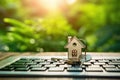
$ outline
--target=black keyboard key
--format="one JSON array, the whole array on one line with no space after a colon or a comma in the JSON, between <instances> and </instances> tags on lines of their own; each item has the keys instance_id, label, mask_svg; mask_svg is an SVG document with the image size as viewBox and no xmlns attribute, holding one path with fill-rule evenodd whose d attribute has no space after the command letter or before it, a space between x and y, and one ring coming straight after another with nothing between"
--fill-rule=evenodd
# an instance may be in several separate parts
<instances>
[{"instance_id":1,"label":"black keyboard key","mask_svg":"<svg viewBox=\"0 0 120 80\"><path fill-rule=\"evenodd\" d=\"M28 71L28 68L15 68L15 71Z\"/></svg>"},{"instance_id":2,"label":"black keyboard key","mask_svg":"<svg viewBox=\"0 0 120 80\"><path fill-rule=\"evenodd\" d=\"M21 60L28 60L28 58L20 58L22 59L18 59Z\"/></svg>"},{"instance_id":3,"label":"black keyboard key","mask_svg":"<svg viewBox=\"0 0 120 80\"><path fill-rule=\"evenodd\" d=\"M27 63L25 62L29 63L33 61L30 60L19 60L15 62L20 63Z\"/></svg>"},{"instance_id":4,"label":"black keyboard key","mask_svg":"<svg viewBox=\"0 0 120 80\"><path fill-rule=\"evenodd\" d=\"M29 58L32 60L41 60L41 58ZM43 59L42 58L42 60L43 60Z\"/></svg>"},{"instance_id":5,"label":"black keyboard key","mask_svg":"<svg viewBox=\"0 0 120 80\"><path fill-rule=\"evenodd\" d=\"M47 71L52 72L63 72L64 70L64 68L62 67L56 67L54 68L49 68L49 70Z\"/></svg>"},{"instance_id":6,"label":"black keyboard key","mask_svg":"<svg viewBox=\"0 0 120 80\"><path fill-rule=\"evenodd\" d=\"M0 71L12 71L12 68L8 68L7 67L0 69Z\"/></svg>"},{"instance_id":7,"label":"black keyboard key","mask_svg":"<svg viewBox=\"0 0 120 80\"><path fill-rule=\"evenodd\" d=\"M108 72L120 72L120 69L116 68L106 68L104 69Z\"/></svg>"},{"instance_id":8,"label":"black keyboard key","mask_svg":"<svg viewBox=\"0 0 120 80\"><path fill-rule=\"evenodd\" d=\"M27 68L29 66L25 65L11 65L15 68Z\"/></svg>"},{"instance_id":9,"label":"black keyboard key","mask_svg":"<svg viewBox=\"0 0 120 80\"><path fill-rule=\"evenodd\" d=\"M88 72L102 72L103 71L101 67L87 67L86 70Z\"/></svg>"},{"instance_id":10,"label":"black keyboard key","mask_svg":"<svg viewBox=\"0 0 120 80\"><path fill-rule=\"evenodd\" d=\"M6 68L13 68L13 65L7 65Z\"/></svg>"},{"instance_id":11,"label":"black keyboard key","mask_svg":"<svg viewBox=\"0 0 120 80\"><path fill-rule=\"evenodd\" d=\"M31 71L45 71L47 69L44 67L40 67L42 68L32 68Z\"/></svg>"},{"instance_id":12,"label":"black keyboard key","mask_svg":"<svg viewBox=\"0 0 120 80\"><path fill-rule=\"evenodd\" d=\"M32 63L34 62L30 63L26 63L26 65L36 65L38 63Z\"/></svg>"},{"instance_id":13,"label":"black keyboard key","mask_svg":"<svg viewBox=\"0 0 120 80\"><path fill-rule=\"evenodd\" d=\"M14 63L10 64L12 65L24 65L26 63L22 62L16 62Z\"/></svg>"},{"instance_id":14,"label":"black keyboard key","mask_svg":"<svg viewBox=\"0 0 120 80\"><path fill-rule=\"evenodd\" d=\"M67 71L70 72L82 72L83 71L82 68L70 67L72 68L67 68Z\"/></svg>"}]
</instances>

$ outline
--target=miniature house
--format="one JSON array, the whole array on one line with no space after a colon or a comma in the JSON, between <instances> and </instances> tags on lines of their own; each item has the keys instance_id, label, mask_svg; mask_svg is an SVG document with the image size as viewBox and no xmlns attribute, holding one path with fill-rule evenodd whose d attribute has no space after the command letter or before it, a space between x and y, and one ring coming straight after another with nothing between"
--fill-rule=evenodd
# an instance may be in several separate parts
<instances>
[{"instance_id":1,"label":"miniature house","mask_svg":"<svg viewBox=\"0 0 120 80\"><path fill-rule=\"evenodd\" d=\"M82 48L85 48L86 47L78 38L74 36L75 37L68 36L68 44L64 47L67 48L68 48L68 59L74 61L80 61L80 58L82 54Z\"/></svg>"}]
</instances>

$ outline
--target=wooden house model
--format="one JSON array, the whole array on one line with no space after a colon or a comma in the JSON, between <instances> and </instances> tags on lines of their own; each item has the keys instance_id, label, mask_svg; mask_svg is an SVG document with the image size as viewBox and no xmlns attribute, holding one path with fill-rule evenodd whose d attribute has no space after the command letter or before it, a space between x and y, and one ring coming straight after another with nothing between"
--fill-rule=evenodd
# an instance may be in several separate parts
<instances>
[{"instance_id":1,"label":"wooden house model","mask_svg":"<svg viewBox=\"0 0 120 80\"><path fill-rule=\"evenodd\" d=\"M80 61L80 57L82 56L82 48L83 48L87 47L75 36L74 37L68 36L68 44L64 47L67 48L68 48L68 59L74 61Z\"/></svg>"}]
</instances>

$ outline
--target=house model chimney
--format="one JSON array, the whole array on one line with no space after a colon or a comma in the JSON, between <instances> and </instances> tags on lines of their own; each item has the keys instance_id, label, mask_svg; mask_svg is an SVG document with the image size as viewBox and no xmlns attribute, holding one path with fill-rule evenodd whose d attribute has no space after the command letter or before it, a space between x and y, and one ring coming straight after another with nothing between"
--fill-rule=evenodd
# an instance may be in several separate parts
<instances>
[{"instance_id":1,"label":"house model chimney","mask_svg":"<svg viewBox=\"0 0 120 80\"><path fill-rule=\"evenodd\" d=\"M68 36L68 43L70 43L72 39L72 36Z\"/></svg>"}]
</instances>

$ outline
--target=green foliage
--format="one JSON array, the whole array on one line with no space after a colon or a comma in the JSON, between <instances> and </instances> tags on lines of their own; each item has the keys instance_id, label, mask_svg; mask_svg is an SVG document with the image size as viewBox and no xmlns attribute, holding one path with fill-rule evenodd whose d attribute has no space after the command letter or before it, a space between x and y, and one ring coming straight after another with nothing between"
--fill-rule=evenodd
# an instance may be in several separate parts
<instances>
[{"instance_id":1,"label":"green foliage","mask_svg":"<svg viewBox=\"0 0 120 80\"><path fill-rule=\"evenodd\" d=\"M91 51L104 51L109 52L107 51L118 52L120 51L119 47L120 41L119 34L120 36L119 32L120 30L119 26L120 28L120 18L119 16L120 12L118 8L120 7L120 1L114 0L104 1L106 0L100 0L99 2L95 3L91 1L84 3L80 3L78 0L78 3L73 6L73 10L70 10L74 12L71 12L74 17L79 16L79 19L78 17L76 23L73 24L78 24L80 27L78 35L81 37L85 38L88 44L88 50ZM95 1L97 0L93 0ZM76 14L78 15L75 15Z\"/></svg>"},{"instance_id":2,"label":"green foliage","mask_svg":"<svg viewBox=\"0 0 120 80\"><path fill-rule=\"evenodd\" d=\"M96 48L97 51L101 51L108 52L108 51L115 52L119 52L120 48L119 45L120 47L120 27L119 29L120 26L118 25L108 25L110 26L105 26L98 30L97 30L95 35L97 39L93 47L93 52Z\"/></svg>"},{"instance_id":3,"label":"green foliage","mask_svg":"<svg viewBox=\"0 0 120 80\"><path fill-rule=\"evenodd\" d=\"M4 47L0 49L2 50L0 51L16 51L21 52L26 51L30 51L34 52L39 51L64 51L64 46L66 42L64 41L66 41L66 37L68 34L73 35L75 35L75 31L72 30L72 29L65 19L59 15L61 17L56 17L56 19L48 18L47 18L43 20L38 20L36 24L36 21L27 20L23 22L18 21L18 20L7 18L4 19L5 22L11 24L11 27L8 28L9 32L7 32L7 34L2 37L2 43L4 44L0 45ZM62 22L59 22L60 21Z\"/></svg>"},{"instance_id":4,"label":"green foliage","mask_svg":"<svg viewBox=\"0 0 120 80\"><path fill-rule=\"evenodd\" d=\"M61 10L57 12L47 13L43 15L44 11L42 14L42 8L40 8L40 11L42 15L37 15L31 16L34 9L31 9L29 9L33 7L25 7L24 2L23 4L21 3L25 0L0 0L0 51L10 51L21 52L30 51L34 52L45 51L65 51L64 46L67 42L67 36L70 35L77 36L81 38L85 39L88 45L88 51L112 51L119 52L120 50L120 22L120 9L119 11L120 5L120 1L118 0L78 0L73 4L65 6L65 11L63 10L64 11ZM35 9L35 10L39 10L37 9Z\"/></svg>"}]
</instances>

